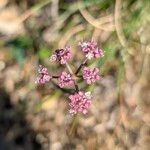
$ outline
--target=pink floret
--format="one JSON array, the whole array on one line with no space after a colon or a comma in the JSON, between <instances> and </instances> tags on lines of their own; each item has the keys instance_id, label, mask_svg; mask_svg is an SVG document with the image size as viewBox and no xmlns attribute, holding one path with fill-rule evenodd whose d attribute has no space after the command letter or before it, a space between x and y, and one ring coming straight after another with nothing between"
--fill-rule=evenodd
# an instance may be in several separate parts
<instances>
[{"instance_id":1,"label":"pink floret","mask_svg":"<svg viewBox=\"0 0 150 150\"><path fill-rule=\"evenodd\" d=\"M70 108L69 112L73 115L74 114L79 113L77 112L85 114L88 112L89 108L91 105L91 93L89 92L83 93L85 92L80 91L74 94L69 96L70 102L69 104Z\"/></svg>"},{"instance_id":2,"label":"pink floret","mask_svg":"<svg viewBox=\"0 0 150 150\"><path fill-rule=\"evenodd\" d=\"M66 86L70 86L74 84L74 81L71 74L70 73L62 72L58 80L60 88L61 87L62 88Z\"/></svg>"},{"instance_id":3,"label":"pink floret","mask_svg":"<svg viewBox=\"0 0 150 150\"><path fill-rule=\"evenodd\" d=\"M99 69L97 68L92 68L84 67L82 71L83 75L83 79L86 80L87 84L91 84L97 81L97 80L101 80L100 79Z\"/></svg>"},{"instance_id":4,"label":"pink floret","mask_svg":"<svg viewBox=\"0 0 150 150\"><path fill-rule=\"evenodd\" d=\"M59 49L55 50L55 53L51 56L51 60L54 61L56 61L60 63L61 64L65 64L70 60L72 56L71 52L71 48L70 47L66 47L63 49Z\"/></svg>"},{"instance_id":5,"label":"pink floret","mask_svg":"<svg viewBox=\"0 0 150 150\"><path fill-rule=\"evenodd\" d=\"M39 75L36 80L35 82L39 84L46 84L44 83L49 82L52 77L49 75L48 70L47 68L42 66L43 65L39 65L39 67L38 71Z\"/></svg>"},{"instance_id":6,"label":"pink floret","mask_svg":"<svg viewBox=\"0 0 150 150\"><path fill-rule=\"evenodd\" d=\"M103 56L104 56L104 54L102 50L103 49L98 48L97 43L97 41L96 43L93 39L90 41L84 42L80 42L79 45L80 45L82 50L86 55L86 56L88 59L95 58L99 58Z\"/></svg>"}]
</instances>

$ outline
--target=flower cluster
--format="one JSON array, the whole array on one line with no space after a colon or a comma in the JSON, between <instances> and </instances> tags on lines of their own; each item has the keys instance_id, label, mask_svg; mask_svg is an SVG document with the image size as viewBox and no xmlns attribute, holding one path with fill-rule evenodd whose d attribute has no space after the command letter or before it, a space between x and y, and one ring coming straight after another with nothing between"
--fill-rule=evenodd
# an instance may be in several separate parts
<instances>
[{"instance_id":1,"label":"flower cluster","mask_svg":"<svg viewBox=\"0 0 150 150\"><path fill-rule=\"evenodd\" d=\"M58 80L59 82L59 86L62 88L66 86L70 86L74 84L74 81L71 74L66 72L62 72Z\"/></svg>"},{"instance_id":2,"label":"flower cluster","mask_svg":"<svg viewBox=\"0 0 150 150\"><path fill-rule=\"evenodd\" d=\"M71 48L72 47L66 47L62 49L57 49L51 57L51 60L59 63L62 65L66 65L66 67L68 70L68 72L64 71L61 72L59 76L50 76L47 68L40 65L38 71L39 75L36 80L36 83L43 84L50 81L51 79L55 79L56 81L56 83L60 88L61 89L71 86L72 87L74 87L74 89L69 89L66 91L71 90L75 91L74 92L73 94L69 95L69 105L70 107L69 112L72 114L81 113L86 114L88 111L90 107L91 103L91 93L89 92L85 92L80 90L78 83L78 79L84 79L85 81L85 83L90 84L94 83L99 80L101 79L99 71L100 72L98 68L94 68L84 67L87 63L88 59L95 58L99 58L103 56L103 51L99 48L97 44L94 40L91 40L87 42L80 42L81 49L85 54L86 57L81 64L74 73L68 63L72 57ZM79 75L78 74L78 73L83 73ZM65 91L67 90L62 90ZM82 68L83 66L83 70Z\"/></svg>"},{"instance_id":3,"label":"flower cluster","mask_svg":"<svg viewBox=\"0 0 150 150\"><path fill-rule=\"evenodd\" d=\"M87 84L91 84L97 81L97 80L101 80L100 79L99 69L97 68L92 68L84 67L82 71L83 75L83 79L86 80Z\"/></svg>"},{"instance_id":4,"label":"flower cluster","mask_svg":"<svg viewBox=\"0 0 150 150\"><path fill-rule=\"evenodd\" d=\"M77 114L75 113L82 112L84 114L86 114L87 113L89 108L91 104L91 93L89 92L83 93L85 92L80 91L76 93L73 93L75 94L69 96L70 102L69 104L70 108L69 112L72 114Z\"/></svg>"},{"instance_id":5,"label":"flower cluster","mask_svg":"<svg viewBox=\"0 0 150 150\"><path fill-rule=\"evenodd\" d=\"M49 82L52 77L49 75L48 70L47 68L42 66L43 65L39 65L39 67L38 71L39 75L36 80L35 82L39 84L46 84L44 83Z\"/></svg>"},{"instance_id":6,"label":"flower cluster","mask_svg":"<svg viewBox=\"0 0 150 150\"><path fill-rule=\"evenodd\" d=\"M66 47L63 49L59 49L55 50L55 53L51 56L51 60L54 61L60 62L60 64L66 64L68 60L69 61L70 60L72 56L71 53L71 48L70 47Z\"/></svg>"},{"instance_id":7,"label":"flower cluster","mask_svg":"<svg viewBox=\"0 0 150 150\"><path fill-rule=\"evenodd\" d=\"M98 58L103 56L104 55L102 50L99 48L98 47L96 42L92 39L91 41L85 42L80 42L79 45L80 45L82 50L85 54L88 59L94 58Z\"/></svg>"}]
</instances>

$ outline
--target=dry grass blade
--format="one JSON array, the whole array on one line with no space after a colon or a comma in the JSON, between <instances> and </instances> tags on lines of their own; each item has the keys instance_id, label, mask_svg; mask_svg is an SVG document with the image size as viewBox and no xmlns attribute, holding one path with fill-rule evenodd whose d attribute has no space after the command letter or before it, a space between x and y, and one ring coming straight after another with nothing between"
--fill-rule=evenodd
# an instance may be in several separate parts
<instances>
[{"instance_id":1,"label":"dry grass blade","mask_svg":"<svg viewBox=\"0 0 150 150\"><path fill-rule=\"evenodd\" d=\"M84 26L83 25L79 25L77 26L76 26L70 30L67 31L60 40L59 45L58 43L59 47L64 47L71 37L79 32L82 32L80 31L84 30Z\"/></svg>"},{"instance_id":2,"label":"dry grass blade","mask_svg":"<svg viewBox=\"0 0 150 150\"><path fill-rule=\"evenodd\" d=\"M99 18L101 19L96 19L92 17L86 9L83 9L82 4L78 3L78 8L83 17L87 20L86 21L96 28L107 31L114 31L114 25L112 21L113 21L113 17L114 16L110 15L103 17Z\"/></svg>"},{"instance_id":3,"label":"dry grass blade","mask_svg":"<svg viewBox=\"0 0 150 150\"><path fill-rule=\"evenodd\" d=\"M51 2L51 0L47 0L43 1L40 3L36 5L22 14L17 20L18 24L19 23L25 22L24 21L35 13L43 7Z\"/></svg>"},{"instance_id":4,"label":"dry grass blade","mask_svg":"<svg viewBox=\"0 0 150 150\"><path fill-rule=\"evenodd\" d=\"M116 0L115 9L115 26L118 38L120 42L123 47L127 47L127 44L126 39L123 32L120 20L121 20L121 13L122 1L120 0Z\"/></svg>"}]
</instances>

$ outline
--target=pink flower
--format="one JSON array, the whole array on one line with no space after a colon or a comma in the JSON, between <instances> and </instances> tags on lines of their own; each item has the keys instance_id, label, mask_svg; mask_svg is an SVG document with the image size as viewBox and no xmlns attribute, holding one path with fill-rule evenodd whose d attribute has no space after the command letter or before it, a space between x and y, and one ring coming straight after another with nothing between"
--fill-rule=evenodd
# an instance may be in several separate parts
<instances>
[{"instance_id":1,"label":"pink flower","mask_svg":"<svg viewBox=\"0 0 150 150\"><path fill-rule=\"evenodd\" d=\"M82 71L83 75L83 79L86 80L87 84L91 84L97 81L98 80L100 80L99 69L97 68L92 68L84 67Z\"/></svg>"},{"instance_id":2,"label":"pink flower","mask_svg":"<svg viewBox=\"0 0 150 150\"><path fill-rule=\"evenodd\" d=\"M89 108L91 104L91 93L89 92L83 93L85 92L80 91L76 93L73 93L75 94L69 96L70 102L69 104L70 108L69 112L72 114L76 114L76 113L80 112L84 114L85 114L87 113Z\"/></svg>"},{"instance_id":3,"label":"pink flower","mask_svg":"<svg viewBox=\"0 0 150 150\"><path fill-rule=\"evenodd\" d=\"M43 65L39 65L39 67L38 71L39 75L36 80L35 82L39 84L46 84L44 83L49 82L52 77L49 75L48 70L47 68L42 66Z\"/></svg>"},{"instance_id":4,"label":"pink flower","mask_svg":"<svg viewBox=\"0 0 150 150\"><path fill-rule=\"evenodd\" d=\"M68 60L69 61L70 60L72 56L71 53L71 48L70 47L66 47L63 49L59 49L55 50L55 54L52 55L51 58L52 61L57 61L61 63L59 64L66 64Z\"/></svg>"},{"instance_id":5,"label":"pink flower","mask_svg":"<svg viewBox=\"0 0 150 150\"><path fill-rule=\"evenodd\" d=\"M86 55L87 58L89 59L94 58L98 58L103 56L104 55L102 50L99 48L98 47L96 42L92 39L91 41L85 42L80 42L79 45L81 46L82 50Z\"/></svg>"},{"instance_id":6,"label":"pink flower","mask_svg":"<svg viewBox=\"0 0 150 150\"><path fill-rule=\"evenodd\" d=\"M58 80L59 82L59 86L62 88L66 86L70 86L74 84L74 80L72 79L72 75L70 73L62 72Z\"/></svg>"}]
</instances>

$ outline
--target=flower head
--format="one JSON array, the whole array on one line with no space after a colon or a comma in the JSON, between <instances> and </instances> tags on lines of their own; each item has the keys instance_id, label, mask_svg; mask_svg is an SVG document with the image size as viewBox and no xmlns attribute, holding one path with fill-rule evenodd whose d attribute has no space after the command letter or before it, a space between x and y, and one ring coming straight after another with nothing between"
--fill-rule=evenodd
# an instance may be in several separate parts
<instances>
[{"instance_id":1,"label":"flower head","mask_svg":"<svg viewBox=\"0 0 150 150\"><path fill-rule=\"evenodd\" d=\"M97 81L98 80L100 80L99 69L97 68L92 68L84 67L82 71L83 75L83 79L86 80L87 84L91 84Z\"/></svg>"},{"instance_id":2,"label":"flower head","mask_svg":"<svg viewBox=\"0 0 150 150\"><path fill-rule=\"evenodd\" d=\"M98 58L103 56L104 55L102 50L99 48L98 47L96 42L92 39L91 41L85 42L80 42L79 45L81 46L82 50L86 55L87 58L89 59L94 58Z\"/></svg>"},{"instance_id":3,"label":"flower head","mask_svg":"<svg viewBox=\"0 0 150 150\"><path fill-rule=\"evenodd\" d=\"M47 68L42 66L43 65L39 65L39 67L38 71L39 75L36 80L35 82L39 84L46 84L44 83L49 82L52 77L49 75L48 70Z\"/></svg>"},{"instance_id":4,"label":"flower head","mask_svg":"<svg viewBox=\"0 0 150 150\"><path fill-rule=\"evenodd\" d=\"M62 88L66 86L70 86L74 84L74 81L71 74L70 73L62 72L59 78L58 77L59 86Z\"/></svg>"},{"instance_id":5,"label":"flower head","mask_svg":"<svg viewBox=\"0 0 150 150\"><path fill-rule=\"evenodd\" d=\"M59 64L66 64L68 60L69 61L70 60L72 56L71 53L71 48L70 47L66 47L63 49L59 49L55 50L55 53L51 56L51 60L53 61L57 61L61 63Z\"/></svg>"},{"instance_id":6,"label":"flower head","mask_svg":"<svg viewBox=\"0 0 150 150\"><path fill-rule=\"evenodd\" d=\"M89 92L83 93L85 92L80 91L75 93L74 94L69 96L70 102L69 104L70 108L69 112L72 114L77 114L75 113L80 112L84 114L85 114L87 113L89 108L91 104L91 93Z\"/></svg>"}]
</instances>

